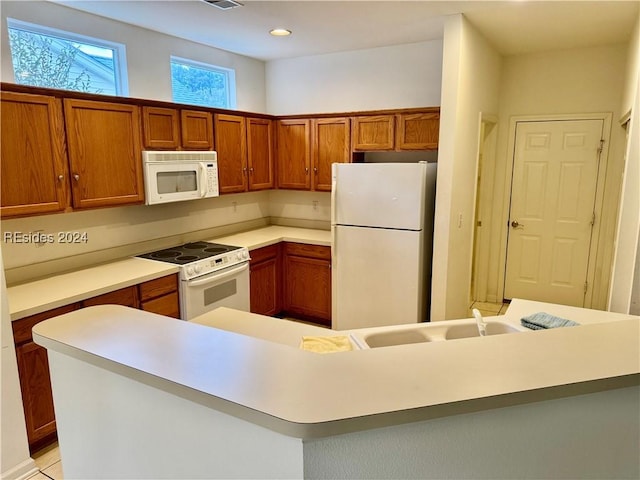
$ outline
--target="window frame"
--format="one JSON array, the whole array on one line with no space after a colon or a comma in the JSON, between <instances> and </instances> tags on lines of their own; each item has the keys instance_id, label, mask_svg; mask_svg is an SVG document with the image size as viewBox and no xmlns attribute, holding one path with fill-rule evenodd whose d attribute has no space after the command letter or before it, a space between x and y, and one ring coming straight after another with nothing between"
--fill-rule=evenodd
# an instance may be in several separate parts
<instances>
[{"instance_id":1,"label":"window frame","mask_svg":"<svg viewBox=\"0 0 640 480\"><path fill-rule=\"evenodd\" d=\"M56 37L70 42L105 48L113 50L113 55L115 86L116 96L129 96L128 76L126 56L126 45L124 44L103 39L80 34L42 25L32 23L7 17L7 35L10 28L22 30L35 34ZM13 61L13 55L11 52L12 74L16 83ZM10 44L7 48L11 49Z\"/></svg>"},{"instance_id":2,"label":"window frame","mask_svg":"<svg viewBox=\"0 0 640 480\"><path fill-rule=\"evenodd\" d=\"M235 69L220 66L193 60L173 55L170 55L170 60L169 65L171 84L171 96L173 102L178 103L174 97L173 84L173 78L171 72L171 64L175 63L211 71L217 73L222 74L226 77L227 83L226 95L227 97L227 106L223 107L211 105L197 105L212 108L236 109L237 104L236 91L236 82Z\"/></svg>"}]
</instances>

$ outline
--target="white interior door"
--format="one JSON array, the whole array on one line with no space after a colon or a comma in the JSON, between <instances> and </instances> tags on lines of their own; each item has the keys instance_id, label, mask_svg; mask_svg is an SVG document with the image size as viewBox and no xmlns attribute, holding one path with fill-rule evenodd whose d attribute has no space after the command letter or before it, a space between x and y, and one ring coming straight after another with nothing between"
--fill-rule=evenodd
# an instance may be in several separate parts
<instances>
[{"instance_id":1,"label":"white interior door","mask_svg":"<svg viewBox=\"0 0 640 480\"><path fill-rule=\"evenodd\" d=\"M601 145L604 124L603 120L576 120L572 121L518 122L516 132L504 295L506 299L521 298L583 307L585 295Z\"/></svg>"}]
</instances>

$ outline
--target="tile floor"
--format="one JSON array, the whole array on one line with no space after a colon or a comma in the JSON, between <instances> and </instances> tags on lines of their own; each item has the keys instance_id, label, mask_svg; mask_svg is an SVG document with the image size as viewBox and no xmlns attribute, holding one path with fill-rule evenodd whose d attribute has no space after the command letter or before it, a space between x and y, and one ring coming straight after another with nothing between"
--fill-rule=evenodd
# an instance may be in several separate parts
<instances>
[{"instance_id":1,"label":"tile floor","mask_svg":"<svg viewBox=\"0 0 640 480\"><path fill-rule=\"evenodd\" d=\"M504 315L509 305L508 303L501 303L479 302L472 302L470 306L468 311L469 317L473 317L472 309L478 309L483 316L489 316Z\"/></svg>"},{"instance_id":2,"label":"tile floor","mask_svg":"<svg viewBox=\"0 0 640 480\"><path fill-rule=\"evenodd\" d=\"M32 456L39 470L39 472L27 480L63 480L62 464L61 464L58 444L55 443L37 452Z\"/></svg>"}]
</instances>

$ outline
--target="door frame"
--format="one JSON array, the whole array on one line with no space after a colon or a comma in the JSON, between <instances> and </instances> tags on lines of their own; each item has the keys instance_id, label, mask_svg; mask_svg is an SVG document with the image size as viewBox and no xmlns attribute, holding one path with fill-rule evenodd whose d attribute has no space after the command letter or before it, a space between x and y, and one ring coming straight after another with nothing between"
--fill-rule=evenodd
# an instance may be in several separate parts
<instances>
[{"instance_id":1,"label":"door frame","mask_svg":"<svg viewBox=\"0 0 640 480\"><path fill-rule=\"evenodd\" d=\"M536 115L514 116L510 118L507 157L503 198L503 212L501 220L500 253L500 266L498 275L498 292L502 292L503 300L506 283L507 243L509 229L508 224L510 212L511 196L513 177L513 170L515 159L516 130L518 123L529 122L545 122L591 120L603 120L603 137L604 141L603 148L599 163L594 208L596 217L596 221L592 229L587 272L587 289L584 299L584 308L591 308L597 267L604 268L604 266L595 264L599 261L598 253L602 212L604 201L604 190L609 161L609 154L611 139L612 112L603 112L601 113L587 113ZM608 288L608 285L599 285L599 288Z\"/></svg>"},{"instance_id":2,"label":"door frame","mask_svg":"<svg viewBox=\"0 0 640 480\"><path fill-rule=\"evenodd\" d=\"M478 148L476 160L476 179L474 197L474 204L472 238L471 278L469 292L469 304L475 301L488 302L487 294L491 249L490 245L492 228L491 215L486 211L492 209L495 199L499 198L499 194L494 198L494 184L495 178L499 120L498 116L481 112L479 118L479 129ZM483 222L481 232L478 225L479 220ZM488 213L485 217L482 213Z\"/></svg>"}]
</instances>

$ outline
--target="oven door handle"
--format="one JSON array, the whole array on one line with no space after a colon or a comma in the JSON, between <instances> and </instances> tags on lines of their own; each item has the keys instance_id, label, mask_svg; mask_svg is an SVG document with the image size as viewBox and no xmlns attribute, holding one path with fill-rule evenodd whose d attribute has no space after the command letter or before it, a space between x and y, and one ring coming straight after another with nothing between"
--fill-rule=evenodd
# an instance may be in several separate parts
<instances>
[{"instance_id":1,"label":"oven door handle","mask_svg":"<svg viewBox=\"0 0 640 480\"><path fill-rule=\"evenodd\" d=\"M211 274L207 274L205 278L193 280L188 280L188 287L195 287L214 282L222 281L230 277L238 274L249 268L248 262L246 262L238 267L236 267L229 271L222 274L218 274L218 272L212 272Z\"/></svg>"}]
</instances>

